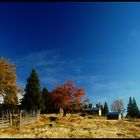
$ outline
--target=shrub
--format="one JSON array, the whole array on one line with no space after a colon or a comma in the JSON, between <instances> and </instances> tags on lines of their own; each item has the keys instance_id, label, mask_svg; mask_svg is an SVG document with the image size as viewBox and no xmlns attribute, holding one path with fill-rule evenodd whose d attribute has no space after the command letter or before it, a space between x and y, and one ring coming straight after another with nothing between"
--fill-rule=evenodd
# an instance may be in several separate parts
<instances>
[{"instance_id":1,"label":"shrub","mask_svg":"<svg viewBox=\"0 0 140 140\"><path fill-rule=\"evenodd\" d=\"M50 121L55 121L59 118L56 117L49 117Z\"/></svg>"},{"instance_id":2,"label":"shrub","mask_svg":"<svg viewBox=\"0 0 140 140\"><path fill-rule=\"evenodd\" d=\"M80 116L86 116L86 113L81 113Z\"/></svg>"}]
</instances>

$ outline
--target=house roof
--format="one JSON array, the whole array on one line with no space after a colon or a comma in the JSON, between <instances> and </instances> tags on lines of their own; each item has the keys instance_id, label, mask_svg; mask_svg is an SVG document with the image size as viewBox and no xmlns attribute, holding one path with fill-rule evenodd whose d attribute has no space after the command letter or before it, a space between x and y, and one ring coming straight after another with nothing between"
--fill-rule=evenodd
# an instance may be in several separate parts
<instances>
[{"instance_id":1,"label":"house roof","mask_svg":"<svg viewBox=\"0 0 140 140\"><path fill-rule=\"evenodd\" d=\"M91 108L86 108L86 111L90 111L94 109Z\"/></svg>"},{"instance_id":2,"label":"house roof","mask_svg":"<svg viewBox=\"0 0 140 140\"><path fill-rule=\"evenodd\" d=\"M121 113L117 112L111 112L107 113L107 115L119 115Z\"/></svg>"},{"instance_id":3,"label":"house roof","mask_svg":"<svg viewBox=\"0 0 140 140\"><path fill-rule=\"evenodd\" d=\"M86 111L89 111L100 110L99 108L86 108Z\"/></svg>"}]
</instances>

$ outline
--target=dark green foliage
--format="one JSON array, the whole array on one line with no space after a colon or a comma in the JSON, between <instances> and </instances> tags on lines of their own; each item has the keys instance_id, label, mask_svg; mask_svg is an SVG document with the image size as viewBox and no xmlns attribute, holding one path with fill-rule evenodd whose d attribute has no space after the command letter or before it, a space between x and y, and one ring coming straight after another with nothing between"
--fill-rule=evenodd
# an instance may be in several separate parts
<instances>
[{"instance_id":1,"label":"dark green foliage","mask_svg":"<svg viewBox=\"0 0 140 140\"><path fill-rule=\"evenodd\" d=\"M129 101L127 108L127 117L130 117L135 118L139 117L140 112L137 105L135 98L131 99L131 98L130 96Z\"/></svg>"},{"instance_id":2,"label":"dark green foliage","mask_svg":"<svg viewBox=\"0 0 140 140\"><path fill-rule=\"evenodd\" d=\"M92 108L92 104L90 102L89 107L90 108Z\"/></svg>"},{"instance_id":3,"label":"dark green foliage","mask_svg":"<svg viewBox=\"0 0 140 140\"><path fill-rule=\"evenodd\" d=\"M127 106L127 115L130 115L131 113L132 100L130 96L129 98L129 102Z\"/></svg>"},{"instance_id":4,"label":"dark green foliage","mask_svg":"<svg viewBox=\"0 0 140 140\"><path fill-rule=\"evenodd\" d=\"M23 99L21 103L22 104L22 108L26 109L29 112L35 110L41 109L41 92L40 83L37 72L33 69L31 73L31 74L27 80L27 82L25 90L25 94Z\"/></svg>"},{"instance_id":5,"label":"dark green foliage","mask_svg":"<svg viewBox=\"0 0 140 140\"><path fill-rule=\"evenodd\" d=\"M96 104L96 108L101 108L101 103L100 102Z\"/></svg>"},{"instance_id":6,"label":"dark green foliage","mask_svg":"<svg viewBox=\"0 0 140 140\"><path fill-rule=\"evenodd\" d=\"M106 101L105 103L102 111L102 115L105 115L106 116L109 111L108 106Z\"/></svg>"},{"instance_id":7,"label":"dark green foliage","mask_svg":"<svg viewBox=\"0 0 140 140\"><path fill-rule=\"evenodd\" d=\"M132 117L132 100L130 96L129 101L127 108L127 115L128 117Z\"/></svg>"},{"instance_id":8,"label":"dark green foliage","mask_svg":"<svg viewBox=\"0 0 140 140\"><path fill-rule=\"evenodd\" d=\"M137 105L135 98L133 98L133 102L132 106L133 112L133 116L138 117L139 116L139 112L140 112Z\"/></svg>"},{"instance_id":9,"label":"dark green foliage","mask_svg":"<svg viewBox=\"0 0 140 140\"><path fill-rule=\"evenodd\" d=\"M46 113L47 109L47 108L49 105L49 100L48 96L49 98L49 93L47 89L48 88L43 88L43 90L41 92L42 101L41 104L42 102L41 109L41 113Z\"/></svg>"},{"instance_id":10,"label":"dark green foliage","mask_svg":"<svg viewBox=\"0 0 140 140\"><path fill-rule=\"evenodd\" d=\"M102 104L100 107L101 111L103 111L104 107Z\"/></svg>"},{"instance_id":11,"label":"dark green foliage","mask_svg":"<svg viewBox=\"0 0 140 140\"><path fill-rule=\"evenodd\" d=\"M103 111L103 106L100 102L96 104L96 108L102 109L100 110Z\"/></svg>"},{"instance_id":12,"label":"dark green foliage","mask_svg":"<svg viewBox=\"0 0 140 140\"><path fill-rule=\"evenodd\" d=\"M86 116L86 113L81 113L80 116L84 116L82 117Z\"/></svg>"}]
</instances>

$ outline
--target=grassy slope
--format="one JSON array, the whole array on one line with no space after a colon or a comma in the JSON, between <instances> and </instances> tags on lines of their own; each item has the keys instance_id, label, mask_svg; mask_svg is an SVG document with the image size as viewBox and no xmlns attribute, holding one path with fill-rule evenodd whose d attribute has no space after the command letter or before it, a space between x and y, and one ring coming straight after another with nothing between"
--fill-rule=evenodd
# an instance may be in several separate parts
<instances>
[{"instance_id":1,"label":"grassy slope","mask_svg":"<svg viewBox=\"0 0 140 140\"><path fill-rule=\"evenodd\" d=\"M62 117L62 115L59 115L52 114L48 115L42 115L39 122L36 122L29 125L23 125L19 132L18 128L1 128L0 131L0 138L140 138L140 120L132 120L124 119L119 121L117 120L108 120L104 117L88 116L83 117L78 115L69 115L69 113L66 117ZM56 122L51 122L49 118L50 116L54 116L58 118L57 119ZM52 127L48 125L52 123Z\"/></svg>"}]
</instances>

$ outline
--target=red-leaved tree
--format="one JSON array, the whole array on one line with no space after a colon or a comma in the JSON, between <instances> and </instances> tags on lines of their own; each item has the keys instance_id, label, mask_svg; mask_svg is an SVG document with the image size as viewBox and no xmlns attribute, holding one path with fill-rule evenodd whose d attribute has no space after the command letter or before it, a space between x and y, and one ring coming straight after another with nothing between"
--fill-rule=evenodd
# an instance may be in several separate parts
<instances>
[{"instance_id":1,"label":"red-leaved tree","mask_svg":"<svg viewBox=\"0 0 140 140\"><path fill-rule=\"evenodd\" d=\"M67 81L64 85L57 86L55 89L54 88L50 94L50 98L52 101L54 105L54 106L60 108L61 106L64 110L64 115L63 113L64 117L66 114L65 110L69 109L74 110L75 110L79 109L81 104L82 98L84 96L85 92L83 88L76 88L72 82L71 81Z\"/></svg>"}]
</instances>

